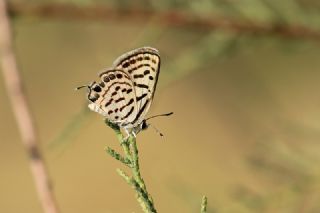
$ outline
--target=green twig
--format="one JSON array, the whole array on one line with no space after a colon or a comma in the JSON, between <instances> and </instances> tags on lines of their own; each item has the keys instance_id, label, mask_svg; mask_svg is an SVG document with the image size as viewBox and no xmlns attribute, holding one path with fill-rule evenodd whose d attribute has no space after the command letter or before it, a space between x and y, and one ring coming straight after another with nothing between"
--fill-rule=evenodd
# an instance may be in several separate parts
<instances>
[{"instance_id":1,"label":"green twig","mask_svg":"<svg viewBox=\"0 0 320 213\"><path fill-rule=\"evenodd\" d=\"M140 186L134 179L129 177L123 170L119 169L117 169L118 174L122 177L123 177L126 182L134 188L137 193L137 198L144 212L156 212L156 211L153 204L145 190L143 190ZM149 205L146 205L147 204Z\"/></svg>"},{"instance_id":2,"label":"green twig","mask_svg":"<svg viewBox=\"0 0 320 213\"><path fill-rule=\"evenodd\" d=\"M118 160L129 167L132 168L132 164L130 160L127 158L122 156L117 152L111 148L109 147L107 147L106 150L107 153L111 156L117 160Z\"/></svg>"},{"instance_id":3,"label":"green twig","mask_svg":"<svg viewBox=\"0 0 320 213\"><path fill-rule=\"evenodd\" d=\"M131 184L130 177L122 170L118 168L117 170L116 170L121 177L123 177L128 184Z\"/></svg>"},{"instance_id":4,"label":"green twig","mask_svg":"<svg viewBox=\"0 0 320 213\"><path fill-rule=\"evenodd\" d=\"M201 208L201 213L206 213L207 211L207 197L205 196L202 197Z\"/></svg>"},{"instance_id":5,"label":"green twig","mask_svg":"<svg viewBox=\"0 0 320 213\"><path fill-rule=\"evenodd\" d=\"M138 150L136 139L132 134L128 138L124 138L120 130L119 126L110 122L106 120L105 123L114 130L122 148L125 156L121 155L114 150L109 147L106 149L107 153L124 164L130 167L132 173L132 177L128 176L122 169L117 169L118 174L125 179L125 180L136 192L136 196L138 201L144 212L149 213L155 213L157 212L154 206L153 200L150 195L147 191L146 186L144 182L140 172Z\"/></svg>"},{"instance_id":6,"label":"green twig","mask_svg":"<svg viewBox=\"0 0 320 213\"><path fill-rule=\"evenodd\" d=\"M123 149L126 157L127 158L131 161L131 155L129 145L128 139L124 140L123 136L120 130L120 127L117 125L113 123L108 121L109 120L105 120L105 123L114 130L119 141L121 146L122 146Z\"/></svg>"},{"instance_id":7,"label":"green twig","mask_svg":"<svg viewBox=\"0 0 320 213\"><path fill-rule=\"evenodd\" d=\"M146 190L146 187L143 178L141 176L140 172L139 159L138 150L136 142L136 138L132 136L133 137L129 137L129 141L132 157L132 161L133 167L132 169L133 175L135 179L139 185L142 189Z\"/></svg>"},{"instance_id":8,"label":"green twig","mask_svg":"<svg viewBox=\"0 0 320 213\"><path fill-rule=\"evenodd\" d=\"M149 194L145 190L140 187L140 185L135 179L131 178L131 184L134 188L138 195L138 199L140 204L145 212L151 213L155 213L157 212L154 206L153 202Z\"/></svg>"},{"instance_id":9,"label":"green twig","mask_svg":"<svg viewBox=\"0 0 320 213\"><path fill-rule=\"evenodd\" d=\"M148 192L145 184L140 172L138 146L137 148L136 138L132 135L126 138L124 138L118 125L112 123L106 120L105 123L114 130L122 148L125 156L123 156L108 146L106 150L107 153L117 160L121 161L125 165L131 168L132 175L131 177L122 170L121 169L117 169L118 174L135 190L137 200L140 205L142 209L145 213L155 213L157 212L154 206L154 204L151 196ZM203 195L201 206L201 213L206 213L207 209L207 197Z\"/></svg>"}]
</instances>

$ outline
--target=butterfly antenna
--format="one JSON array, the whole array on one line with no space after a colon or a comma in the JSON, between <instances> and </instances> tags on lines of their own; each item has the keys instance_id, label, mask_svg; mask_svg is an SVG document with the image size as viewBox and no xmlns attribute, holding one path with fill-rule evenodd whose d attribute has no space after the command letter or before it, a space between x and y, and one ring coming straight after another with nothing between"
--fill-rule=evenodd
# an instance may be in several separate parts
<instances>
[{"instance_id":1,"label":"butterfly antenna","mask_svg":"<svg viewBox=\"0 0 320 213\"><path fill-rule=\"evenodd\" d=\"M162 139L164 136L156 127L150 124L147 125L151 126L161 137Z\"/></svg>"},{"instance_id":2,"label":"butterfly antenna","mask_svg":"<svg viewBox=\"0 0 320 213\"><path fill-rule=\"evenodd\" d=\"M173 114L173 112L168 113L162 114L152 116L144 120L146 121L152 118L163 116L169 116ZM162 138L165 136L154 126L150 124L147 124L147 125L152 127L161 137Z\"/></svg>"},{"instance_id":3,"label":"butterfly antenna","mask_svg":"<svg viewBox=\"0 0 320 213\"><path fill-rule=\"evenodd\" d=\"M173 112L169 112L171 113L161 114L157 115L149 117L150 118L145 119L146 121L152 118L163 116L169 116L173 114ZM155 128L154 126L153 128Z\"/></svg>"},{"instance_id":4,"label":"butterfly antenna","mask_svg":"<svg viewBox=\"0 0 320 213\"><path fill-rule=\"evenodd\" d=\"M88 86L90 85L84 85L82 86L76 87L75 90L78 90L86 87L90 89L92 89Z\"/></svg>"},{"instance_id":5,"label":"butterfly antenna","mask_svg":"<svg viewBox=\"0 0 320 213\"><path fill-rule=\"evenodd\" d=\"M91 89L91 85L82 85L84 86L80 86L74 89L76 90L76 91L80 89L85 88L85 87L89 89L89 91L87 95L87 98L90 99Z\"/></svg>"}]
</instances>

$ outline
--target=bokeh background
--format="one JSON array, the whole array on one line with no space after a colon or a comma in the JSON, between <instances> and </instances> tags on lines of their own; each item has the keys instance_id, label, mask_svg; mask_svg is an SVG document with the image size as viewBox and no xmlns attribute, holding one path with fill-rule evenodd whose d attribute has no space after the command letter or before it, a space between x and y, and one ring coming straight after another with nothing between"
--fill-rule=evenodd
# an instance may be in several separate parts
<instances>
[{"instance_id":1,"label":"bokeh background","mask_svg":"<svg viewBox=\"0 0 320 213\"><path fill-rule=\"evenodd\" d=\"M141 165L141 171L159 212L199 212L202 194L208 196L208 212L320 212L320 69L320 5L318 0L204 0L194 1L172 0L107 1L89 0L9 0L9 6L13 28L15 48L28 99L34 115L43 153L48 165L56 197L62 213L115 212L141 212L133 191L114 170L123 166L105 153L104 147L109 146L121 152L113 131L106 126L100 116L88 110L85 90L74 91L75 87L88 83L97 78L98 71L111 65L114 59L126 51L143 46L152 46L160 51L162 58L162 67L154 102L148 115L174 111L174 116L154 119L152 123L166 136L163 140L151 129L138 135ZM27 155L23 147L1 74L0 86L0 213L42 212L29 167Z\"/></svg>"}]
</instances>

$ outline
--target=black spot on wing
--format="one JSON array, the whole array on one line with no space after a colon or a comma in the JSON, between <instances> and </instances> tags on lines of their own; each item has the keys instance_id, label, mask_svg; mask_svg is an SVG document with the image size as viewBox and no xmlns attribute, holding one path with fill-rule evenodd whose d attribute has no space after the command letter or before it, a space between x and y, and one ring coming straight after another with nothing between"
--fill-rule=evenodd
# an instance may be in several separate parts
<instances>
[{"instance_id":1,"label":"black spot on wing","mask_svg":"<svg viewBox=\"0 0 320 213\"><path fill-rule=\"evenodd\" d=\"M132 97L127 104L127 106L133 103L134 99Z\"/></svg>"},{"instance_id":2,"label":"black spot on wing","mask_svg":"<svg viewBox=\"0 0 320 213\"><path fill-rule=\"evenodd\" d=\"M126 68L131 64L129 62L125 62L122 66L125 68Z\"/></svg>"},{"instance_id":3,"label":"black spot on wing","mask_svg":"<svg viewBox=\"0 0 320 213\"><path fill-rule=\"evenodd\" d=\"M137 84L135 83L134 85L140 88L144 88L147 89L150 87L148 85L142 84Z\"/></svg>"},{"instance_id":4,"label":"black spot on wing","mask_svg":"<svg viewBox=\"0 0 320 213\"><path fill-rule=\"evenodd\" d=\"M150 70L145 70L143 74L146 75L150 74Z\"/></svg>"},{"instance_id":5,"label":"black spot on wing","mask_svg":"<svg viewBox=\"0 0 320 213\"><path fill-rule=\"evenodd\" d=\"M145 109L149 101L148 99L141 108L137 114L133 122L134 123L138 120L142 113Z\"/></svg>"},{"instance_id":6,"label":"black spot on wing","mask_svg":"<svg viewBox=\"0 0 320 213\"><path fill-rule=\"evenodd\" d=\"M144 64L142 64L138 67L140 68L144 66L149 67L151 67L151 65L146 63Z\"/></svg>"},{"instance_id":7,"label":"black spot on wing","mask_svg":"<svg viewBox=\"0 0 320 213\"><path fill-rule=\"evenodd\" d=\"M126 100L124 99L126 98L122 97L120 98L116 100L115 99L115 103L117 103L123 100Z\"/></svg>"},{"instance_id":8,"label":"black spot on wing","mask_svg":"<svg viewBox=\"0 0 320 213\"><path fill-rule=\"evenodd\" d=\"M135 79L139 78L143 78L145 76L142 74L137 74L133 75L133 78Z\"/></svg>"},{"instance_id":9,"label":"black spot on wing","mask_svg":"<svg viewBox=\"0 0 320 213\"><path fill-rule=\"evenodd\" d=\"M130 59L130 64L135 64L136 62L135 58L134 60L133 58L131 61Z\"/></svg>"},{"instance_id":10,"label":"black spot on wing","mask_svg":"<svg viewBox=\"0 0 320 213\"><path fill-rule=\"evenodd\" d=\"M141 64L135 67L133 67L127 71L130 73L131 73L136 70L142 67L150 67L152 70L153 71L155 72L156 70L154 67L147 63L143 63L145 64Z\"/></svg>"},{"instance_id":11,"label":"black spot on wing","mask_svg":"<svg viewBox=\"0 0 320 213\"><path fill-rule=\"evenodd\" d=\"M111 80L106 76L104 76L103 79L104 82L107 83Z\"/></svg>"},{"instance_id":12,"label":"black spot on wing","mask_svg":"<svg viewBox=\"0 0 320 213\"><path fill-rule=\"evenodd\" d=\"M142 94L142 95L137 97L136 100L136 101L140 101L142 99L147 96L147 93L146 93Z\"/></svg>"},{"instance_id":13,"label":"black spot on wing","mask_svg":"<svg viewBox=\"0 0 320 213\"><path fill-rule=\"evenodd\" d=\"M110 74L109 76L110 80L114 80L116 78L114 74Z\"/></svg>"},{"instance_id":14,"label":"black spot on wing","mask_svg":"<svg viewBox=\"0 0 320 213\"><path fill-rule=\"evenodd\" d=\"M113 85L118 84L123 84L131 87L131 84L130 84L126 82L113 82L107 89L104 93L103 95L107 94L110 89L111 89Z\"/></svg>"},{"instance_id":15,"label":"black spot on wing","mask_svg":"<svg viewBox=\"0 0 320 213\"><path fill-rule=\"evenodd\" d=\"M113 101L112 97L105 105L105 107L109 106L112 102Z\"/></svg>"},{"instance_id":16,"label":"black spot on wing","mask_svg":"<svg viewBox=\"0 0 320 213\"><path fill-rule=\"evenodd\" d=\"M122 58L118 60L116 64L117 64L118 67L120 65L125 68L129 66L131 66L130 65L129 61L134 58L139 61L148 60L153 60L149 57L152 56L154 56L158 58L160 57L158 52L154 50L144 49L146 50L137 51L125 56L126 57L120 57ZM147 55L142 55L144 54L149 54Z\"/></svg>"},{"instance_id":17,"label":"black spot on wing","mask_svg":"<svg viewBox=\"0 0 320 213\"><path fill-rule=\"evenodd\" d=\"M126 107L130 105L135 101L133 100L135 99L131 98L128 103L120 108L120 112Z\"/></svg>"},{"instance_id":18,"label":"black spot on wing","mask_svg":"<svg viewBox=\"0 0 320 213\"><path fill-rule=\"evenodd\" d=\"M133 90L131 88L127 90L127 94L131 93Z\"/></svg>"},{"instance_id":19,"label":"black spot on wing","mask_svg":"<svg viewBox=\"0 0 320 213\"><path fill-rule=\"evenodd\" d=\"M133 105L130 110L122 119L126 119L127 118L133 113L134 107Z\"/></svg>"}]
</instances>

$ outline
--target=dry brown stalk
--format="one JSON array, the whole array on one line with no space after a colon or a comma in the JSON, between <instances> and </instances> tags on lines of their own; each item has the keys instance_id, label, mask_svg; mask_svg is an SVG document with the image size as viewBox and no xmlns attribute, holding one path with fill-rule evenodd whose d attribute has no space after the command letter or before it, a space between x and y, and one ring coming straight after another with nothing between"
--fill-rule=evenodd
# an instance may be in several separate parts
<instances>
[{"instance_id":1,"label":"dry brown stalk","mask_svg":"<svg viewBox=\"0 0 320 213\"><path fill-rule=\"evenodd\" d=\"M289 38L299 38L320 41L320 30L311 29L306 26L290 24L256 22L255 20L244 20L225 17L199 17L185 12L173 10L171 11L157 11L144 8L124 8L118 9L100 5L98 6L86 6L80 7L72 4L58 3L51 3L37 4L12 2L9 6L10 15L25 16L32 16L48 18L55 18L64 19L110 21L110 20L141 21L152 19L157 24L174 27L181 27L207 31L216 30L224 30L240 34L259 35L271 35Z\"/></svg>"},{"instance_id":2,"label":"dry brown stalk","mask_svg":"<svg viewBox=\"0 0 320 213\"><path fill-rule=\"evenodd\" d=\"M10 23L7 12L6 1L4 0L0 0L0 53L1 67L3 74L6 88L18 126L22 139L22 141L29 156L29 161L37 192L45 213L58 213L57 205L50 184L46 164L40 152L37 142L38 139L28 103L27 102L18 68L14 51L13 50L12 37Z\"/></svg>"}]
</instances>

